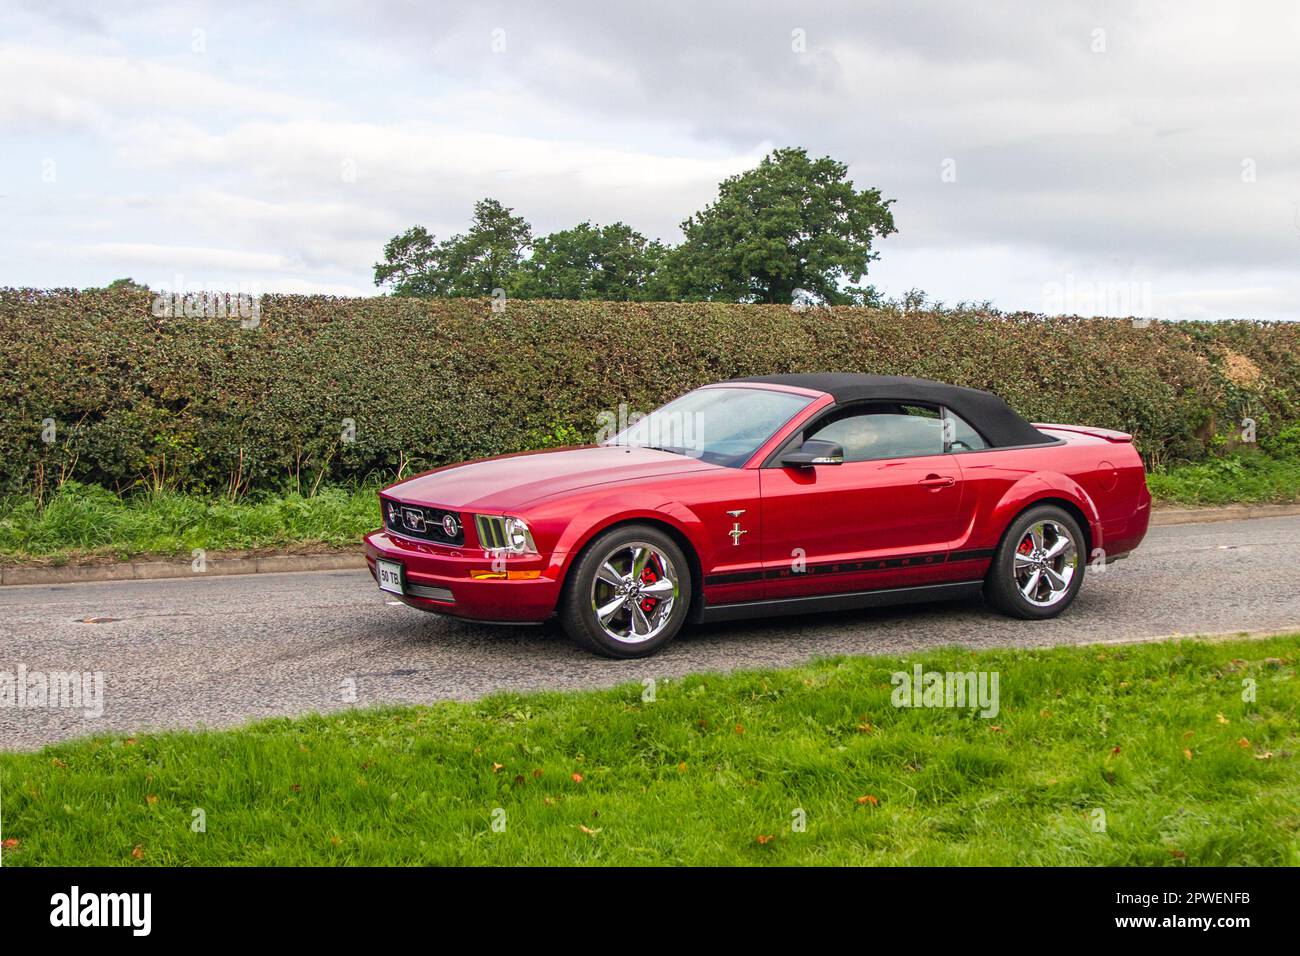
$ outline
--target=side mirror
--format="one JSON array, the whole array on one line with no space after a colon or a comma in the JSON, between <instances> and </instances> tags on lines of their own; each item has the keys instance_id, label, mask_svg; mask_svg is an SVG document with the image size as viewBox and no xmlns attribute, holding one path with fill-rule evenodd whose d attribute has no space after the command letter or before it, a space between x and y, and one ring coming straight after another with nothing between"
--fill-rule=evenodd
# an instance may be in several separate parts
<instances>
[{"instance_id":1,"label":"side mirror","mask_svg":"<svg viewBox=\"0 0 1300 956\"><path fill-rule=\"evenodd\" d=\"M819 465L839 465L843 463L843 450L840 445L832 442L812 439L805 442L799 449L788 452L781 457L782 467L808 468Z\"/></svg>"}]
</instances>

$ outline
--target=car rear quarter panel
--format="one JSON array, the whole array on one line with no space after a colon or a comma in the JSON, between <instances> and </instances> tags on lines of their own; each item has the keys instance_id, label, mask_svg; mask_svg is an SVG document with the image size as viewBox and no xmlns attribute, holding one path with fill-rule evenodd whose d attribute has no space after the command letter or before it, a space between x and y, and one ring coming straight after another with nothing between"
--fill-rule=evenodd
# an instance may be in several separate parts
<instances>
[{"instance_id":1,"label":"car rear quarter panel","mask_svg":"<svg viewBox=\"0 0 1300 956\"><path fill-rule=\"evenodd\" d=\"M958 458L964 485L963 511L971 518L966 537L958 549L994 549L1014 516L1040 500L1059 499L1072 504L1085 518L1091 560L1100 548L1107 556L1125 553L1140 543L1149 522L1150 500L1141 459L1131 443L1110 441L1089 435L1053 433L1065 443L1039 447L962 453Z\"/></svg>"}]
</instances>

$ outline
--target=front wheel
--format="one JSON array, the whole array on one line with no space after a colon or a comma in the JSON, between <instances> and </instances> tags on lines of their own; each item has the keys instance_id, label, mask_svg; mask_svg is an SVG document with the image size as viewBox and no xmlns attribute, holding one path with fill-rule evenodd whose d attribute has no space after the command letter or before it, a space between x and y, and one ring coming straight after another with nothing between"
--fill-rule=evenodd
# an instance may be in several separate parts
<instances>
[{"instance_id":1,"label":"front wheel","mask_svg":"<svg viewBox=\"0 0 1300 956\"><path fill-rule=\"evenodd\" d=\"M984 591L986 599L992 606L1008 615L1025 619L1046 619L1058 615L1073 602L1083 581L1085 540L1078 523L1068 512L1056 506L1045 505L1030 509L1015 519L1003 537L986 577Z\"/></svg>"},{"instance_id":2,"label":"front wheel","mask_svg":"<svg viewBox=\"0 0 1300 956\"><path fill-rule=\"evenodd\" d=\"M637 658L652 655L677 634L686 618L691 599L691 577L685 554L669 535L648 525L626 525L609 530L593 541L584 551L572 571L558 614L564 630L576 643L596 653L613 658Z\"/></svg>"}]
</instances>

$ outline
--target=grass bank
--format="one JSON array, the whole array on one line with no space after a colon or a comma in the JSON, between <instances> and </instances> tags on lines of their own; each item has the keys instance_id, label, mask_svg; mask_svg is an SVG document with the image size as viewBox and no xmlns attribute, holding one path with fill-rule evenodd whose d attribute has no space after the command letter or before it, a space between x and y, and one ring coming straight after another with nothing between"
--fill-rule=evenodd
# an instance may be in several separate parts
<instances>
[{"instance_id":1,"label":"grass bank","mask_svg":"<svg viewBox=\"0 0 1300 956\"><path fill-rule=\"evenodd\" d=\"M362 534L379 524L376 488L326 488L311 496L258 494L235 501L165 491L119 496L101 487L67 483L40 507L33 498L15 496L0 500L0 559L13 563L34 559L68 560L89 557L127 558L147 554L188 556L194 549L221 550L272 548L313 545L356 547Z\"/></svg>"},{"instance_id":2,"label":"grass bank","mask_svg":"<svg viewBox=\"0 0 1300 956\"><path fill-rule=\"evenodd\" d=\"M231 731L96 739L0 758L6 865L49 864L779 864L1300 865L1300 681L1295 677L1300 635L1267 639L979 652L945 649L906 658L842 658L795 668L659 681L646 699L653 662L627 672L637 682L604 692L496 695L479 701L274 720ZM998 673L999 713L986 719L967 709L896 708L891 674L924 670Z\"/></svg>"},{"instance_id":3,"label":"grass bank","mask_svg":"<svg viewBox=\"0 0 1300 956\"><path fill-rule=\"evenodd\" d=\"M1180 465L1148 475L1148 485L1154 497L1159 501L1188 505L1221 505L1242 503L1291 502L1300 500L1300 457L1277 457L1256 453L1213 458L1201 463Z\"/></svg>"}]
</instances>

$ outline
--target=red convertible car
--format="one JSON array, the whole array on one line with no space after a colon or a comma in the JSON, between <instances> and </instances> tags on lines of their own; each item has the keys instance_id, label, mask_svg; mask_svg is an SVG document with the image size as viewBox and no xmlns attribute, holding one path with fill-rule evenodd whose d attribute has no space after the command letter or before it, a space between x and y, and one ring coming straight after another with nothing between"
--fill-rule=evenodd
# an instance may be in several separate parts
<instances>
[{"instance_id":1,"label":"red convertible car","mask_svg":"<svg viewBox=\"0 0 1300 956\"><path fill-rule=\"evenodd\" d=\"M617 658L646 657L672 639L684 624L983 595L995 609L1022 618L1052 618L1074 601L1088 565L1123 558L1142 541L1148 527L1151 506L1142 463L1129 435L1101 428L1028 423L994 394L915 378L850 374L800 374L744 378L701 387L658 409L597 446L524 453L448 466L390 485L380 493L383 527L365 537L368 564L380 588L416 608L482 622L537 623L557 615L568 635L592 651Z\"/></svg>"}]
</instances>

